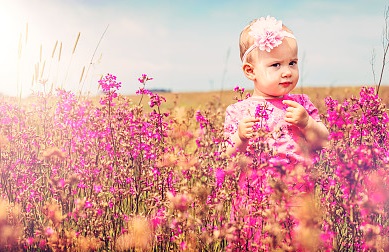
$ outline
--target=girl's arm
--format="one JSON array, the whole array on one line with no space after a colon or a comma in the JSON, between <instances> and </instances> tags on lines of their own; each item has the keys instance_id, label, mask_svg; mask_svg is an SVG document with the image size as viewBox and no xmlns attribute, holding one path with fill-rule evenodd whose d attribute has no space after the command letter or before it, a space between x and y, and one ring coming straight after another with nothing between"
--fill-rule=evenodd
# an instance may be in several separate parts
<instances>
[{"instance_id":1,"label":"girl's arm","mask_svg":"<svg viewBox=\"0 0 389 252\"><path fill-rule=\"evenodd\" d=\"M297 126L303 134L308 144L310 145L311 149L319 149L324 147L327 145L328 141L329 132L325 125L321 122L316 121L311 117L303 106L298 103L294 101L288 100L284 100L283 103L289 106L286 110L285 119L286 123L287 122Z\"/></svg>"},{"instance_id":2,"label":"girl's arm","mask_svg":"<svg viewBox=\"0 0 389 252\"><path fill-rule=\"evenodd\" d=\"M305 127L300 128L301 132L303 133L306 140L312 149L320 149L324 147L328 144L328 140L329 132L325 125L321 122L319 122L315 121L312 117L308 115L309 117L307 123Z\"/></svg>"},{"instance_id":3,"label":"girl's arm","mask_svg":"<svg viewBox=\"0 0 389 252\"><path fill-rule=\"evenodd\" d=\"M247 117L249 118L245 118L239 123L237 131L231 136L231 140L233 145L228 145L226 152L226 154L230 156L237 153L238 152L245 152L249 142L249 139L255 136L255 132L253 130L254 123L259 121L259 119L254 117Z\"/></svg>"}]
</instances>

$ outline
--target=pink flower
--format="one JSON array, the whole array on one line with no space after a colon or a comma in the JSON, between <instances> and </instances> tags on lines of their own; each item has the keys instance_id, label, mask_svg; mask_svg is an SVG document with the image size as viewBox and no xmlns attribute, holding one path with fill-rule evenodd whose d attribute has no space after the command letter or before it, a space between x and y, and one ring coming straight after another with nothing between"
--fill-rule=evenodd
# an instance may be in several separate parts
<instances>
[{"instance_id":1,"label":"pink flower","mask_svg":"<svg viewBox=\"0 0 389 252\"><path fill-rule=\"evenodd\" d=\"M33 204L28 203L26 207L26 211L28 214L31 210L33 206L31 205Z\"/></svg>"},{"instance_id":2,"label":"pink flower","mask_svg":"<svg viewBox=\"0 0 389 252\"><path fill-rule=\"evenodd\" d=\"M58 185L60 188L64 188L66 183L64 179L62 178L58 181Z\"/></svg>"},{"instance_id":3,"label":"pink flower","mask_svg":"<svg viewBox=\"0 0 389 252\"><path fill-rule=\"evenodd\" d=\"M116 81L117 77L111 74L108 74L105 76L100 80L99 79L99 83L103 91L103 92L107 93L108 92L113 92L116 94L115 92L117 89L118 91L121 86L121 82L118 82Z\"/></svg>"},{"instance_id":4,"label":"pink flower","mask_svg":"<svg viewBox=\"0 0 389 252\"><path fill-rule=\"evenodd\" d=\"M294 35L282 29L282 21L277 20L273 17L267 16L266 18L262 17L250 25L250 30L248 34L255 39L253 45L248 48L242 58L242 61L245 62L248 54L255 48L259 48L259 50L264 51L270 52L273 48L277 47L281 44L284 37L289 37L295 39Z\"/></svg>"},{"instance_id":5,"label":"pink flower","mask_svg":"<svg viewBox=\"0 0 389 252\"><path fill-rule=\"evenodd\" d=\"M223 182L224 182L225 174L224 170L221 168L220 168L216 169L215 177L216 179L216 184L218 188L221 187Z\"/></svg>"},{"instance_id":6,"label":"pink flower","mask_svg":"<svg viewBox=\"0 0 389 252\"><path fill-rule=\"evenodd\" d=\"M26 243L29 247L30 246L34 244L34 238L32 237L30 237L26 239Z\"/></svg>"},{"instance_id":7,"label":"pink flower","mask_svg":"<svg viewBox=\"0 0 389 252\"><path fill-rule=\"evenodd\" d=\"M154 79L152 77L148 77L147 74L141 74L143 75L139 78L138 79L139 82L143 84L145 84L147 81L152 80Z\"/></svg>"},{"instance_id":8,"label":"pink flower","mask_svg":"<svg viewBox=\"0 0 389 252\"><path fill-rule=\"evenodd\" d=\"M371 200L373 205L377 207L377 204L383 204L389 200L388 192L389 188L389 186L386 182L385 180L385 176L381 175L380 172L382 170L378 170L371 173L365 178L365 183L367 187L367 191L369 199Z\"/></svg>"},{"instance_id":9,"label":"pink flower","mask_svg":"<svg viewBox=\"0 0 389 252\"><path fill-rule=\"evenodd\" d=\"M93 207L93 203L89 201L86 201L85 203L85 207L86 209L89 208Z\"/></svg>"},{"instance_id":10,"label":"pink flower","mask_svg":"<svg viewBox=\"0 0 389 252\"><path fill-rule=\"evenodd\" d=\"M166 102L166 99L164 97L160 96L157 94L150 94L150 98L149 105L151 108L155 106L160 106L162 102Z\"/></svg>"},{"instance_id":11,"label":"pink flower","mask_svg":"<svg viewBox=\"0 0 389 252\"><path fill-rule=\"evenodd\" d=\"M237 86L232 90L235 92L239 92L244 93L245 89L243 87Z\"/></svg>"},{"instance_id":12,"label":"pink flower","mask_svg":"<svg viewBox=\"0 0 389 252\"><path fill-rule=\"evenodd\" d=\"M97 193L101 192L102 188L102 186L100 185L94 185L94 191Z\"/></svg>"},{"instance_id":13,"label":"pink flower","mask_svg":"<svg viewBox=\"0 0 389 252\"><path fill-rule=\"evenodd\" d=\"M281 44L284 37L284 33L282 29L282 21L278 21L273 17L267 16L266 18L262 17L255 22L251 25L249 34L255 39L254 43L260 50L270 52L270 50L276 47Z\"/></svg>"},{"instance_id":14,"label":"pink flower","mask_svg":"<svg viewBox=\"0 0 389 252\"><path fill-rule=\"evenodd\" d=\"M46 240L40 240L39 243L39 248L43 250L45 249L46 245Z\"/></svg>"},{"instance_id":15,"label":"pink flower","mask_svg":"<svg viewBox=\"0 0 389 252\"><path fill-rule=\"evenodd\" d=\"M98 209L97 212L97 214L98 216L102 216L104 212L102 209Z\"/></svg>"},{"instance_id":16,"label":"pink flower","mask_svg":"<svg viewBox=\"0 0 389 252\"><path fill-rule=\"evenodd\" d=\"M180 243L180 249L183 251L187 249L187 246L186 241L185 243L184 241Z\"/></svg>"},{"instance_id":17,"label":"pink flower","mask_svg":"<svg viewBox=\"0 0 389 252\"><path fill-rule=\"evenodd\" d=\"M45 235L48 237L52 235L53 233L54 235L54 231L51 227L47 227L45 230Z\"/></svg>"}]
</instances>

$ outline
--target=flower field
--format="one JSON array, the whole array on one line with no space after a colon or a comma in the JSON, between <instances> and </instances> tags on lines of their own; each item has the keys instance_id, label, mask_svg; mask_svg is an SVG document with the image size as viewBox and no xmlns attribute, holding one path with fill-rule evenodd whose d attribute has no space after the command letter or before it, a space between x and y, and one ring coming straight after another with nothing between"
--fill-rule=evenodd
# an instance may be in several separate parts
<instances>
[{"instance_id":1,"label":"flower field","mask_svg":"<svg viewBox=\"0 0 389 252\"><path fill-rule=\"evenodd\" d=\"M225 102L210 99L199 108L181 107L162 96L147 90L147 82L153 79L143 74L139 79L140 85L136 99L117 94L122 84L112 75L108 74L98 82L104 93L97 102L62 89L51 92L37 93L26 102L10 98L0 98L0 251L389 251L389 120L387 106L380 97L386 96L371 87L361 87L356 94L343 94L343 97L329 96L317 99L323 120L330 131L330 144L321 150L312 166L289 169L267 165L266 160L257 159L249 163L246 156L228 157L225 153L227 142L223 133ZM251 171L253 184L249 180L245 186L238 184L241 171ZM270 151L258 142L254 155ZM236 89L236 99L245 99L244 89ZM309 193L301 193L308 187L313 188Z\"/></svg>"}]
</instances>

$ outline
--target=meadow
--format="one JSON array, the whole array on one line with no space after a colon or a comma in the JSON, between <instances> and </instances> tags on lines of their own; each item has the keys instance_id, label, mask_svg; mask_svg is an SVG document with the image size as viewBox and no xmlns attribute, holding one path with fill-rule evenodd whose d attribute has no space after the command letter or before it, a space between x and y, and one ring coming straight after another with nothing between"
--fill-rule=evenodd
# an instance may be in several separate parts
<instances>
[{"instance_id":1,"label":"meadow","mask_svg":"<svg viewBox=\"0 0 389 252\"><path fill-rule=\"evenodd\" d=\"M135 96L123 96L119 94L121 83L114 75L107 74L98 83L104 93L99 97L86 98L60 88L52 92L39 92L23 100L6 97L0 97L0 247L2 251L389 251L389 129L388 107L389 88L381 85L378 95L375 87L297 88L296 92L308 94L319 109L323 120L331 132L329 146L320 151L312 167L296 167L291 170L269 166L265 159L249 163L244 155L225 156L227 142L223 133L224 112L227 105L245 97L245 90L201 93L153 93L147 89L147 82L152 81L146 74L139 78L140 87ZM238 178L243 170L249 170L260 177L261 184L251 190L241 189ZM314 190L306 195L290 185L313 185ZM232 208L236 208L238 195L244 195L246 199L231 216ZM258 145L256 151L267 152L266 146Z\"/></svg>"},{"instance_id":2,"label":"meadow","mask_svg":"<svg viewBox=\"0 0 389 252\"><path fill-rule=\"evenodd\" d=\"M224 90L222 91L194 92L171 93L173 92L159 93L167 99L165 103L161 104L161 107L165 109L170 109L176 106L188 108L201 109L206 107L210 101L219 102L224 108L228 105L236 102L236 100L239 95L233 90ZM331 97L337 100L343 100L354 96L358 96L362 86L351 86L329 87L307 87L297 86L295 90L291 93L299 93L308 95L322 114L326 113L327 109L325 105L325 97ZM383 99L383 103L389 106L389 86L385 85L380 87L379 96ZM139 96L135 95L129 95L128 98L136 102L140 100ZM146 108L148 107L146 99L141 104ZM250 93L253 91L249 89L245 93ZM368 85L373 87L375 85Z\"/></svg>"}]
</instances>

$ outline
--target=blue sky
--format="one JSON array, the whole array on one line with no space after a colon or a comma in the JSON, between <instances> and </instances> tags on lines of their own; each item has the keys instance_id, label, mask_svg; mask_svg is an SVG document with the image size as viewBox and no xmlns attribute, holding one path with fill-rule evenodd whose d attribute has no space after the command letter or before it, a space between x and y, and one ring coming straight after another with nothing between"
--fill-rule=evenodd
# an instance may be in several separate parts
<instances>
[{"instance_id":1,"label":"blue sky","mask_svg":"<svg viewBox=\"0 0 389 252\"><path fill-rule=\"evenodd\" d=\"M155 79L147 84L149 88L163 88L178 92L229 90L238 85L249 89L253 86L242 74L238 48L239 32L253 19L269 15L281 20L296 34L299 46L300 86L311 86L372 85L374 81L372 65L378 81L383 52L382 38L385 21L384 11L389 1L379 0L337 0L315 1L306 0L294 1L282 0L264 1L239 1L151 0L147 1L123 0L0 0L0 31L2 35L0 46L1 77L0 92L11 95L20 93L24 96L44 88L40 82L46 82L46 86L61 87L70 90L97 93L97 79L108 73L114 74L123 85L122 94L133 94L139 86L137 79L144 72ZM76 50L72 53L78 33L80 34ZM384 75L384 83L389 83L389 76ZM61 57L59 61L59 46L62 42ZM84 79L79 80L84 67ZM375 65L371 64L375 54Z\"/></svg>"}]
</instances>

